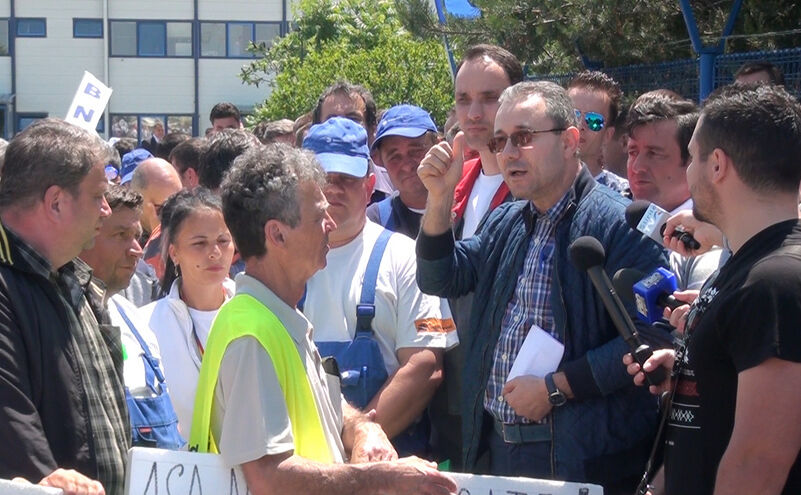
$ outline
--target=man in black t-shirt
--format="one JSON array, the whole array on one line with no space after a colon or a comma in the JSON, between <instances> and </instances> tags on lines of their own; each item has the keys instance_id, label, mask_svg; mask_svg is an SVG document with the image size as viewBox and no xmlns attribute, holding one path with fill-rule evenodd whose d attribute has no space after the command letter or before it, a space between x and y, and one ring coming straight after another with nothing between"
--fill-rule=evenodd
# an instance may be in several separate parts
<instances>
[{"instance_id":1,"label":"man in black t-shirt","mask_svg":"<svg viewBox=\"0 0 801 495\"><path fill-rule=\"evenodd\" d=\"M658 351L645 365L645 370L671 365L679 357L680 376L671 414L674 438L669 435L665 475L667 493L801 493L801 393L801 328L801 223L798 218L798 188L801 177L801 105L781 87L725 87L707 100L689 147L692 162L686 171L696 218L716 225L724 234L734 255L704 287L687 316L685 346L674 351ZM691 420L696 432L682 432L677 436L676 420ZM694 397L693 407L689 409L683 399ZM641 383L641 373L634 380Z\"/></svg>"}]
</instances>

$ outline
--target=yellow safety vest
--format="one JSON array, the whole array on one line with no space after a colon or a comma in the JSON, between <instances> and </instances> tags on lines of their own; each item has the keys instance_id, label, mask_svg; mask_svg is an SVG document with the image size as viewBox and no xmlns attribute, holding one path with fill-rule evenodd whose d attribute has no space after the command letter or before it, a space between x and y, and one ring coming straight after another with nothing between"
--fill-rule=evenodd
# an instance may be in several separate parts
<instances>
[{"instance_id":1,"label":"yellow safety vest","mask_svg":"<svg viewBox=\"0 0 801 495\"><path fill-rule=\"evenodd\" d=\"M304 365L294 343L280 320L265 306L255 298L246 294L238 294L220 309L214 321L207 343L201 366L195 401L189 447L192 451L218 453L217 443L210 429L211 413L219 370L224 353L229 344L240 337L249 336L258 340L272 360L287 408L294 438L294 453L302 457L319 462L332 463L333 459Z\"/></svg>"}]
</instances>

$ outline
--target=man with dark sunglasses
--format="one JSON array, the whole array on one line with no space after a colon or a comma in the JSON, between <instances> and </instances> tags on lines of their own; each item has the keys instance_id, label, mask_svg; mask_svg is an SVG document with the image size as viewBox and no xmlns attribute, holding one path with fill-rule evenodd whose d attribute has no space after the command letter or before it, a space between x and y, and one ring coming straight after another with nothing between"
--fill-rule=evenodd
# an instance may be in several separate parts
<instances>
[{"instance_id":1,"label":"man with dark sunglasses","mask_svg":"<svg viewBox=\"0 0 801 495\"><path fill-rule=\"evenodd\" d=\"M580 133L573 105L563 88L551 82L522 82L503 91L488 148L496 153L501 174L517 201L499 206L490 214L481 233L469 239L456 242L451 231L450 207L453 190L461 177L463 141L457 137L450 161L435 146L421 164L419 174L430 194L417 241L418 283L423 291L452 298L473 291L476 299L463 340L466 354L462 392L464 470L476 471L478 458L488 445L491 474L563 479L603 484L607 493L631 493L646 460L658 413L655 401L631 387L619 362L628 347L615 329L586 273L576 269L568 258L568 246L581 235L597 237L606 251L606 272L611 275L620 267L635 267L647 273L667 262L659 247L629 228L623 215L627 200L608 188L599 185L578 158ZM510 376L516 359L527 360L521 349L528 338L537 339L536 347L563 356L546 369ZM643 327L640 334L668 344L667 333Z\"/></svg>"},{"instance_id":2,"label":"man with dark sunglasses","mask_svg":"<svg viewBox=\"0 0 801 495\"><path fill-rule=\"evenodd\" d=\"M612 78L600 71L583 71L573 78L567 86L567 92L573 103L580 128L580 157L587 166L596 181L619 192L630 198L631 194L627 180L605 169L603 159L602 149L615 135L615 125L621 104L622 92L618 83Z\"/></svg>"}]
</instances>

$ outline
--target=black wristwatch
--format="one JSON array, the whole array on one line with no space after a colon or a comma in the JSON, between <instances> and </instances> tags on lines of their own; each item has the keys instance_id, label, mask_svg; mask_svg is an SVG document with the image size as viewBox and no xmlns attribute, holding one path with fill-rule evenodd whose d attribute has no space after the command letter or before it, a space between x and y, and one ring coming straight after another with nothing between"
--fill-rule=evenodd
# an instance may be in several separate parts
<instances>
[{"instance_id":1,"label":"black wristwatch","mask_svg":"<svg viewBox=\"0 0 801 495\"><path fill-rule=\"evenodd\" d=\"M551 405L555 407L558 407L563 405L567 402L567 398L565 394L557 388L553 378L553 372L552 372L545 375L544 379L547 391L548 391L548 399Z\"/></svg>"}]
</instances>

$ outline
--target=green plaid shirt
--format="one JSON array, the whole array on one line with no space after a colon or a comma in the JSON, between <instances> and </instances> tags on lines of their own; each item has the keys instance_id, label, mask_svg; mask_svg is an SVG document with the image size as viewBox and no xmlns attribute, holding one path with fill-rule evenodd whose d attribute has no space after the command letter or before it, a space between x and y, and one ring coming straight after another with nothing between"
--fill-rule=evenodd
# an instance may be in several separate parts
<instances>
[{"instance_id":1,"label":"green plaid shirt","mask_svg":"<svg viewBox=\"0 0 801 495\"><path fill-rule=\"evenodd\" d=\"M62 267L55 273L51 271L50 263L12 232L6 229L8 235L32 270L51 281L55 286L68 318L76 359L86 398L92 446L97 467L97 478L104 486L106 493L113 495L123 494L127 453L131 443L131 431L123 384L123 361L120 332L118 328L111 325L103 307L104 288L92 283L91 270L87 264L76 258ZM83 473L89 476L93 473Z\"/></svg>"}]
</instances>

